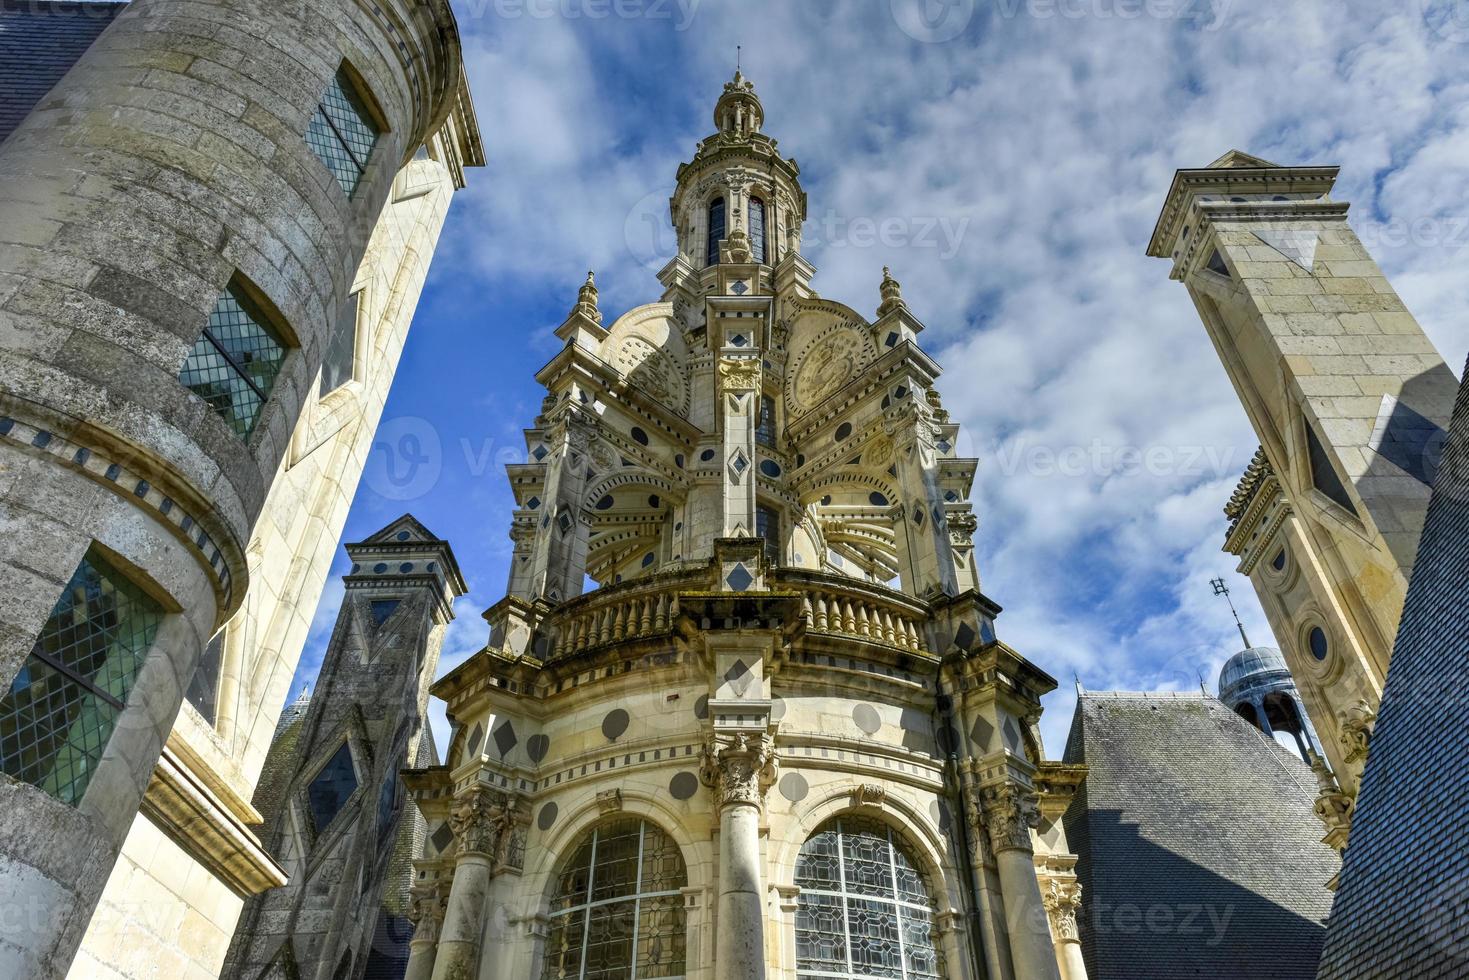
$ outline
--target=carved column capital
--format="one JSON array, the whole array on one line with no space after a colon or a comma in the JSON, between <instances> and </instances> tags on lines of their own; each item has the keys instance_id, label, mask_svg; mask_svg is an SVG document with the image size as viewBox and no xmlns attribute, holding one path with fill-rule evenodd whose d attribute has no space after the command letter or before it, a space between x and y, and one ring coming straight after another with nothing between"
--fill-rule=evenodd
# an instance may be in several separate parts
<instances>
[{"instance_id":1,"label":"carved column capital","mask_svg":"<svg viewBox=\"0 0 1469 980\"><path fill-rule=\"evenodd\" d=\"M1081 903L1081 886L1073 879L1050 878L1041 896L1050 921L1054 939L1059 942L1080 942L1077 918Z\"/></svg>"},{"instance_id":2,"label":"carved column capital","mask_svg":"<svg viewBox=\"0 0 1469 980\"><path fill-rule=\"evenodd\" d=\"M778 766L773 737L768 734L745 733L723 738L712 738L705 744L700 772L701 780L714 791L720 807L737 804L762 806L766 792L775 780Z\"/></svg>"},{"instance_id":3,"label":"carved column capital","mask_svg":"<svg viewBox=\"0 0 1469 980\"><path fill-rule=\"evenodd\" d=\"M1364 698L1359 698L1355 704L1339 713L1340 727L1339 739L1345 750L1344 761L1355 762L1364 759L1368 752L1376 716L1375 708Z\"/></svg>"},{"instance_id":4,"label":"carved column capital","mask_svg":"<svg viewBox=\"0 0 1469 980\"><path fill-rule=\"evenodd\" d=\"M1001 785L983 787L980 792L986 827L989 833L991 846L996 854L1009 850L1033 851L1030 829L1038 825L1040 818L1037 800L1038 795L1034 790L1011 781Z\"/></svg>"},{"instance_id":5,"label":"carved column capital","mask_svg":"<svg viewBox=\"0 0 1469 980\"><path fill-rule=\"evenodd\" d=\"M460 855L477 854L493 858L497 864L504 863L509 854L518 818L516 800L482 787L474 787L459 795L450 810L449 825L454 834Z\"/></svg>"}]
</instances>

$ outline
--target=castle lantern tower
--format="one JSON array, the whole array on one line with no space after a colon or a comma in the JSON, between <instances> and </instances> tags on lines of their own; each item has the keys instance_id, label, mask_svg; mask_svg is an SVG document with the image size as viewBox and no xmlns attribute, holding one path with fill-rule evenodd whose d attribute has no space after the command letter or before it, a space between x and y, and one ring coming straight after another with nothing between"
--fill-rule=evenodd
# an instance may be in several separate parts
<instances>
[{"instance_id":1,"label":"castle lantern tower","mask_svg":"<svg viewBox=\"0 0 1469 980\"><path fill-rule=\"evenodd\" d=\"M1292 735L1304 760L1310 764L1312 755L1319 750L1319 745L1285 661L1277 648L1261 646L1243 649L1232 656L1222 668L1218 680L1218 696L1223 703L1268 735L1282 730Z\"/></svg>"}]
</instances>

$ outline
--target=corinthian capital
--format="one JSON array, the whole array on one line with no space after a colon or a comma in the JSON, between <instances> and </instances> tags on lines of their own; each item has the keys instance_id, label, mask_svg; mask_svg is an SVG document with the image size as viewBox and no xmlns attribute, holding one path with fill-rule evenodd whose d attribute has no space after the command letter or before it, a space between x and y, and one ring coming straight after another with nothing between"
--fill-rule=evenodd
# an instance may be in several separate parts
<instances>
[{"instance_id":1,"label":"corinthian capital","mask_svg":"<svg viewBox=\"0 0 1469 980\"><path fill-rule=\"evenodd\" d=\"M446 892L439 881L413 885L410 889L410 901L409 918L415 926L414 939L437 943L445 912Z\"/></svg>"},{"instance_id":2,"label":"corinthian capital","mask_svg":"<svg viewBox=\"0 0 1469 980\"><path fill-rule=\"evenodd\" d=\"M475 787L462 794L456 799L449 816L449 824L457 842L459 854L474 853L488 856L500 863L507 856L518 816L514 800L481 787Z\"/></svg>"},{"instance_id":3,"label":"corinthian capital","mask_svg":"<svg viewBox=\"0 0 1469 980\"><path fill-rule=\"evenodd\" d=\"M724 738L713 738L705 744L700 774L702 781L714 791L720 806L739 804L762 806L766 790L774 783L778 766L773 739L769 734L747 733Z\"/></svg>"},{"instance_id":4,"label":"corinthian capital","mask_svg":"<svg viewBox=\"0 0 1469 980\"><path fill-rule=\"evenodd\" d=\"M1032 851L1030 829L1040 822L1036 791L1012 782L997 786L984 787L981 792L985 820L993 851L997 854L1007 850Z\"/></svg>"},{"instance_id":5,"label":"corinthian capital","mask_svg":"<svg viewBox=\"0 0 1469 980\"><path fill-rule=\"evenodd\" d=\"M1074 942L1080 941L1077 919L1081 901L1081 887L1076 881L1052 878L1047 884L1042 896L1043 902L1048 914L1055 940Z\"/></svg>"}]
</instances>

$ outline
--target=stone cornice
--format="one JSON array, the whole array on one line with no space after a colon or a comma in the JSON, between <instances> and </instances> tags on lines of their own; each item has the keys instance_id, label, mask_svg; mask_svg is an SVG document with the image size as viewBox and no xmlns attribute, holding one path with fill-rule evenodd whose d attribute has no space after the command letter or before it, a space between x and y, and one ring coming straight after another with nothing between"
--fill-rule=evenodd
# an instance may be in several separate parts
<instances>
[{"instance_id":1,"label":"stone cornice","mask_svg":"<svg viewBox=\"0 0 1469 980\"><path fill-rule=\"evenodd\" d=\"M141 809L159 828L238 895L247 897L287 884L287 873L264 849L256 836L231 808L199 781L169 746L165 748L146 790Z\"/></svg>"},{"instance_id":2,"label":"stone cornice","mask_svg":"<svg viewBox=\"0 0 1469 980\"><path fill-rule=\"evenodd\" d=\"M1190 203L1196 194L1211 190L1218 192L1249 190L1270 193L1328 193L1340 169L1335 166L1305 166L1301 167L1249 167L1182 169L1176 171L1147 249L1148 256L1166 258L1171 256L1173 243L1177 238Z\"/></svg>"}]
</instances>

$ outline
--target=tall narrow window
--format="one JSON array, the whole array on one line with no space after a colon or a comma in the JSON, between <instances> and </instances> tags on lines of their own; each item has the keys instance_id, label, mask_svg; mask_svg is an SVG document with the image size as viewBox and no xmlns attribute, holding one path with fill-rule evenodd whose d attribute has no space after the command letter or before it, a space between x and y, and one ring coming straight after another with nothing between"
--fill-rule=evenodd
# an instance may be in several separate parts
<instances>
[{"instance_id":1,"label":"tall narrow window","mask_svg":"<svg viewBox=\"0 0 1469 980\"><path fill-rule=\"evenodd\" d=\"M843 817L827 822L804 844L798 856L795 883L800 889L796 919L796 964L798 980L867 980L871 978L900 978L904 980L938 980L945 974L942 958L933 935L933 903L927 885L905 842L886 825L864 818Z\"/></svg>"},{"instance_id":2,"label":"tall narrow window","mask_svg":"<svg viewBox=\"0 0 1469 980\"><path fill-rule=\"evenodd\" d=\"M1305 426L1309 463L1315 488L1336 503L1355 514L1356 512L1350 497L1310 423L1306 421Z\"/></svg>"},{"instance_id":3,"label":"tall narrow window","mask_svg":"<svg viewBox=\"0 0 1469 980\"><path fill-rule=\"evenodd\" d=\"M322 361L319 393L324 396L352 380L354 372L360 291L350 294L339 317Z\"/></svg>"},{"instance_id":4,"label":"tall narrow window","mask_svg":"<svg viewBox=\"0 0 1469 980\"><path fill-rule=\"evenodd\" d=\"M749 235L752 253L756 261L763 264L768 264L765 206L763 201L757 197L751 197L749 203Z\"/></svg>"},{"instance_id":5,"label":"tall narrow window","mask_svg":"<svg viewBox=\"0 0 1469 980\"><path fill-rule=\"evenodd\" d=\"M617 978L682 978L685 973L685 916L681 889L687 885L686 865L675 842L653 825L635 818L604 823L585 836L559 871L550 905L542 980L613 980Z\"/></svg>"},{"instance_id":6,"label":"tall narrow window","mask_svg":"<svg viewBox=\"0 0 1469 980\"><path fill-rule=\"evenodd\" d=\"M218 692L223 656L225 630L222 629L212 638L202 654L199 664L185 692L186 700L212 725L217 721Z\"/></svg>"},{"instance_id":7,"label":"tall narrow window","mask_svg":"<svg viewBox=\"0 0 1469 980\"><path fill-rule=\"evenodd\" d=\"M725 238L725 198L719 197L711 201L708 208L706 256L706 265L716 265L719 261L719 242Z\"/></svg>"},{"instance_id":8,"label":"tall narrow window","mask_svg":"<svg viewBox=\"0 0 1469 980\"><path fill-rule=\"evenodd\" d=\"M270 327L267 319L235 283L231 283L226 292L219 297L204 329L185 362L179 377L180 381L207 401L241 438L248 438L258 420L278 373L286 351L284 343Z\"/></svg>"},{"instance_id":9,"label":"tall narrow window","mask_svg":"<svg viewBox=\"0 0 1469 980\"><path fill-rule=\"evenodd\" d=\"M315 829L319 833L326 830L359 785L350 747L345 741L307 786L307 800Z\"/></svg>"},{"instance_id":10,"label":"tall narrow window","mask_svg":"<svg viewBox=\"0 0 1469 980\"><path fill-rule=\"evenodd\" d=\"M763 552L768 564L774 566L781 562L780 518L777 511L767 506L757 505L755 519L757 536L761 537L764 543Z\"/></svg>"},{"instance_id":11,"label":"tall narrow window","mask_svg":"<svg viewBox=\"0 0 1469 980\"><path fill-rule=\"evenodd\" d=\"M380 131L356 91L356 87L344 69L339 68L310 120L306 137L308 145L333 174L345 193L350 197L362 179Z\"/></svg>"},{"instance_id":12,"label":"tall narrow window","mask_svg":"<svg viewBox=\"0 0 1469 980\"><path fill-rule=\"evenodd\" d=\"M756 431L756 439L759 444L769 446L775 446L776 422L775 399L767 395L762 395L760 401L760 415Z\"/></svg>"},{"instance_id":13,"label":"tall narrow window","mask_svg":"<svg viewBox=\"0 0 1469 980\"><path fill-rule=\"evenodd\" d=\"M0 704L0 768L10 776L35 785L64 803L79 803L100 760L164 615L163 608L93 549L88 552L58 600L26 660Z\"/></svg>"}]
</instances>

